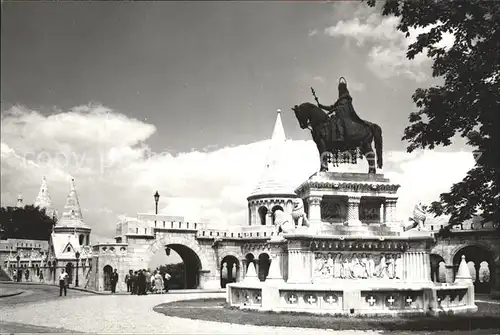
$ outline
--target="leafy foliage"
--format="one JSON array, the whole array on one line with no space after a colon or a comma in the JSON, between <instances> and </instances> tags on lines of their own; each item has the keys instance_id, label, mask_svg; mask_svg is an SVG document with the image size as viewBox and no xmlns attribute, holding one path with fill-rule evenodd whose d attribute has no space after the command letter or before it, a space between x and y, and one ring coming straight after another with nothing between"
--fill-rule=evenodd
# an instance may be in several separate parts
<instances>
[{"instance_id":1,"label":"leafy foliage","mask_svg":"<svg viewBox=\"0 0 500 335\"><path fill-rule=\"evenodd\" d=\"M413 59L417 54L425 52L433 61L432 76L444 79L444 84L416 90L412 98L419 110L409 115L410 125L406 127L403 140L410 141L406 151L411 152L417 148L432 149L439 145L446 146L450 145L454 136L458 134L467 140L467 144L475 148L477 153L475 167L469 171L463 180L453 185L450 192L440 194L440 201L433 202L430 211L436 215L450 214L450 225L460 223L479 213L485 221L500 221L499 187L498 180L500 173L500 157L498 129L500 125L500 3L496 1L465 0L451 1L425 0L421 1L403 0L386 0L382 8L382 16L395 16L401 19L397 29L409 36L410 29L430 27L429 31L419 35L416 41L407 48L407 59ZM450 49L438 44L444 33L453 33L455 40ZM375 6L375 0L365 0L369 6Z\"/></svg>"},{"instance_id":2,"label":"leafy foliage","mask_svg":"<svg viewBox=\"0 0 500 335\"><path fill-rule=\"evenodd\" d=\"M0 207L0 238L3 239L12 238L25 239L44 240L48 241L53 227L56 223L56 219L47 216L44 209L40 209L31 205L27 205L23 208L11 207Z\"/></svg>"},{"instance_id":3,"label":"leafy foliage","mask_svg":"<svg viewBox=\"0 0 500 335\"><path fill-rule=\"evenodd\" d=\"M160 273L163 277L165 273L167 273L171 275L171 279L169 281L169 287L172 288L184 288L184 279L185 275L184 270L185 268L184 263L180 262L181 263L171 264L161 265L159 268Z\"/></svg>"}]
</instances>

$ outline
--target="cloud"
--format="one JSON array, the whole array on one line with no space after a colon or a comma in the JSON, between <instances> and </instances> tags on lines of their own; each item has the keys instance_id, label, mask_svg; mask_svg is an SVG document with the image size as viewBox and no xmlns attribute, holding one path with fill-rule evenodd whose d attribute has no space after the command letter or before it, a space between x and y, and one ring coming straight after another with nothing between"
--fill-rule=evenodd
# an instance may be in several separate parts
<instances>
[{"instance_id":1,"label":"cloud","mask_svg":"<svg viewBox=\"0 0 500 335\"><path fill-rule=\"evenodd\" d=\"M308 36L309 36L311 37L316 35L320 32L316 29L312 29L314 30L310 30L308 34Z\"/></svg>"},{"instance_id":2,"label":"cloud","mask_svg":"<svg viewBox=\"0 0 500 335\"><path fill-rule=\"evenodd\" d=\"M407 39L402 33L397 30L400 19L393 16L382 17L378 11L370 13L358 11L354 13L354 19L344 20L340 20L334 25L325 29L324 33L335 38L342 37L355 42L357 47L369 46L369 51L367 55L367 67L376 75L382 79L401 76L419 82L429 79L431 62L424 52L419 54L412 60L407 59L406 54L409 45L415 42L418 35L427 32L436 25L415 29L410 29L410 35ZM448 48L453 44L454 40L453 34L447 33L442 36L441 41L437 43L438 46Z\"/></svg>"},{"instance_id":3,"label":"cloud","mask_svg":"<svg viewBox=\"0 0 500 335\"><path fill-rule=\"evenodd\" d=\"M326 81L324 77L320 76L314 76L312 79L315 81L322 83L325 83Z\"/></svg>"},{"instance_id":4,"label":"cloud","mask_svg":"<svg viewBox=\"0 0 500 335\"><path fill-rule=\"evenodd\" d=\"M183 216L188 220L208 223L212 226L225 227L247 225L247 197L256 185L263 171L269 140L238 146L184 153L173 155L169 152L155 153L145 144L157 129L153 125L131 118L101 106L84 106L47 116L22 107L15 107L2 115L1 134L1 196L2 206L15 204L18 193L23 193L26 204L33 202L38 192L42 176L46 175L53 204L60 213L69 189L71 176L75 177L85 222L93 228L93 242L114 236L116 223L123 215L135 217L137 212L154 212L153 194L157 189L161 195L159 207L160 213ZM407 217L416 200L435 200L440 192L448 190L452 183L460 180L473 163L472 154L467 152L446 153L426 152L408 154L401 152L386 153L384 172L402 185L398 210L402 217ZM284 168L283 175L293 185L298 185L319 169L316 145L311 141L289 141L283 145L280 156ZM356 166L347 166L350 171L367 172L367 164L363 161Z\"/></svg>"}]
</instances>

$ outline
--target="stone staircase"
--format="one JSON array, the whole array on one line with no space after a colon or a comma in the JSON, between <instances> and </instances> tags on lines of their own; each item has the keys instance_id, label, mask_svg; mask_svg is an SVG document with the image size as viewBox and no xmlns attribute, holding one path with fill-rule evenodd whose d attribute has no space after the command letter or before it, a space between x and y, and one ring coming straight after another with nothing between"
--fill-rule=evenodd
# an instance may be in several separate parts
<instances>
[{"instance_id":1,"label":"stone staircase","mask_svg":"<svg viewBox=\"0 0 500 335\"><path fill-rule=\"evenodd\" d=\"M0 268L0 281L12 281L12 277L11 279L10 276L5 272L3 268Z\"/></svg>"}]
</instances>

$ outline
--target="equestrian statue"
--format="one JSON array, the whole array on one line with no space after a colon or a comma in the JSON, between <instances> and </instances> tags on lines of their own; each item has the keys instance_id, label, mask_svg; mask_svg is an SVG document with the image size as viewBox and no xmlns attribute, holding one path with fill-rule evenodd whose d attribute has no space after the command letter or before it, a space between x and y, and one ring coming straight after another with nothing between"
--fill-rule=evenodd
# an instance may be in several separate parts
<instances>
[{"instance_id":1,"label":"equestrian statue","mask_svg":"<svg viewBox=\"0 0 500 335\"><path fill-rule=\"evenodd\" d=\"M318 149L320 157L320 171L327 171L327 166L323 160L326 154L337 152L335 153L357 150L358 149L367 160L369 164L369 174L376 174L376 165L380 170L382 167L382 131L380 126L374 123L361 119L354 110L352 102L353 99L348 91L346 79L341 77L339 81L338 90L339 98L332 106L321 105L313 89L311 89L317 105L307 102L297 105L292 108L302 130L308 128L311 130L313 139ZM372 146L372 141L375 141L376 156L373 151Z\"/></svg>"}]
</instances>

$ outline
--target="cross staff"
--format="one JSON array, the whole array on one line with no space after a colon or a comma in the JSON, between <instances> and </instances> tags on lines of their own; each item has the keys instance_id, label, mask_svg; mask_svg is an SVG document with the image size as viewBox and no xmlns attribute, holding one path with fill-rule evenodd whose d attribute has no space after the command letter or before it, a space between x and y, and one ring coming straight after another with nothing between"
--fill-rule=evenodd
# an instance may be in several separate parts
<instances>
[{"instance_id":1,"label":"cross staff","mask_svg":"<svg viewBox=\"0 0 500 335\"><path fill-rule=\"evenodd\" d=\"M319 102L319 100L317 96L316 95L315 91L311 86L311 91L316 102L318 106L320 105Z\"/></svg>"}]
</instances>

